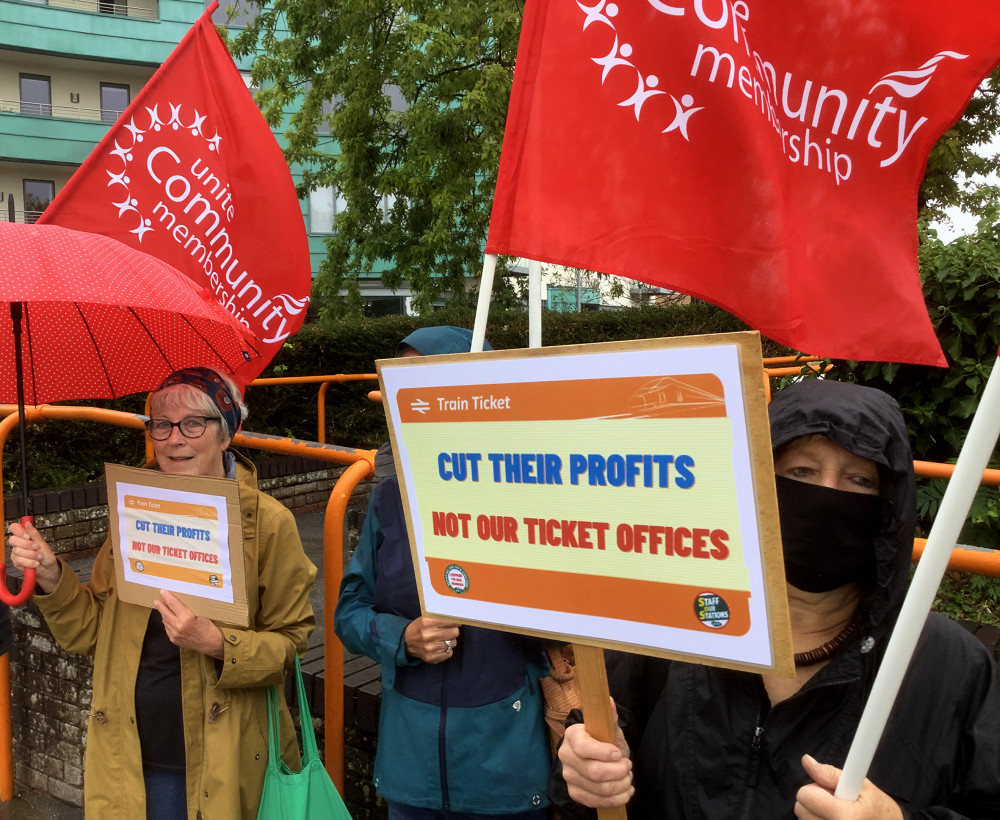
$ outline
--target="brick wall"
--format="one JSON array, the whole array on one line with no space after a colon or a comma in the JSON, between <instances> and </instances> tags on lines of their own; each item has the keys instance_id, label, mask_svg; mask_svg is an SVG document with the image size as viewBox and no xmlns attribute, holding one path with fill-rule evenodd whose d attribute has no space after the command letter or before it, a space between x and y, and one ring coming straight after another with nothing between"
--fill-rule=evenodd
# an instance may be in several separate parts
<instances>
[{"instance_id":1,"label":"brick wall","mask_svg":"<svg viewBox=\"0 0 1000 820\"><path fill-rule=\"evenodd\" d=\"M37 790L74 805L82 805L83 756L86 743L86 715L90 706L93 664L91 658L65 652L57 645L34 604L12 610L15 643L11 653L12 712L15 776L18 785ZM36 526L56 552L85 580L93 557L105 538L108 530L107 495L103 483L33 494L32 503ZM325 505L342 467L313 459L287 458L258 463L259 487L297 512ZM363 485L352 499L347 522L349 544L356 543L358 523L363 519L369 488ZM20 515L20 499L4 499L5 525ZM322 669L322 635L316 635L310 642L313 659L318 655ZM322 707L312 701L313 714L322 717ZM315 687L322 703L322 686Z\"/></svg>"}]
</instances>

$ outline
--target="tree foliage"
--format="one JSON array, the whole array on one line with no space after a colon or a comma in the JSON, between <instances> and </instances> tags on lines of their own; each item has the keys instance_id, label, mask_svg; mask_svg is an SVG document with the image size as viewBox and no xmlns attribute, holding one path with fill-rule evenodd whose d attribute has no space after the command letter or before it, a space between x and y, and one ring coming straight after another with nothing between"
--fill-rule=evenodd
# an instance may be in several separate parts
<instances>
[{"instance_id":1,"label":"tree foliage","mask_svg":"<svg viewBox=\"0 0 1000 820\"><path fill-rule=\"evenodd\" d=\"M406 280L417 295L417 309L430 307L443 292L461 296L466 277L479 274L498 166L522 10L518 0L484 0L474 3L451 0L276 0L264 6L234 42L234 51L245 56L262 49L251 70L255 83L261 87L256 98L270 124L278 127L289 110L286 157L304 169L299 195L321 186L335 186L349 204L339 216L313 292L322 301L334 306L342 289L347 290L349 306L360 307L358 279L380 271L385 285L394 289ZM396 197L387 215L382 206L386 193Z\"/></svg>"}]
</instances>

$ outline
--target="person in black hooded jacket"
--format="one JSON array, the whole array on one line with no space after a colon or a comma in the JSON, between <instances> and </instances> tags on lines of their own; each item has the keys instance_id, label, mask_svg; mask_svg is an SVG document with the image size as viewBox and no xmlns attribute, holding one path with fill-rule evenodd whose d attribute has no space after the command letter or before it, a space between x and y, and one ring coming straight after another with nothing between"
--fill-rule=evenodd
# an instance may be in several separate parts
<instances>
[{"instance_id":1,"label":"person in black hooded jacket","mask_svg":"<svg viewBox=\"0 0 1000 820\"><path fill-rule=\"evenodd\" d=\"M858 801L839 800L832 795L906 590L915 519L915 482L903 419L895 401L879 390L816 379L785 388L769 409L797 677L788 679L634 655L608 653L609 683L622 729L617 744L598 743L578 724L568 728L550 784L550 796L565 818L594 816L586 807L627 805L631 820L733 820L738 818L824 820L1000 818L1000 682L994 660L969 632L936 613L928 618Z\"/></svg>"}]
</instances>

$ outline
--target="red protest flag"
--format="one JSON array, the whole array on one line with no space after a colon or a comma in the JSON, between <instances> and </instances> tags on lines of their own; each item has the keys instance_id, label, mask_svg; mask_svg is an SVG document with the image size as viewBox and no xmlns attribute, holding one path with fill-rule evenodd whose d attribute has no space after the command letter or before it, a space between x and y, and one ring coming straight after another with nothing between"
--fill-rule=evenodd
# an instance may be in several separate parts
<instances>
[{"instance_id":1,"label":"red protest flag","mask_svg":"<svg viewBox=\"0 0 1000 820\"><path fill-rule=\"evenodd\" d=\"M917 272L916 195L928 152L939 135L957 119L977 84L1000 59L1000 8L994 0L968 0L945 7L931 0L799 0L634 0L630 2L531 0L525 10L487 251L617 274L688 293L723 307L766 335L794 348L837 358L946 364L926 311Z\"/></svg>"},{"instance_id":2,"label":"red protest flag","mask_svg":"<svg viewBox=\"0 0 1000 820\"><path fill-rule=\"evenodd\" d=\"M236 374L244 384L257 376L283 344L302 324L311 288L311 268L303 218L286 160L212 22L213 3L197 21L45 211L40 221L109 236L171 264L205 287L258 339L253 346L263 354Z\"/></svg>"}]
</instances>

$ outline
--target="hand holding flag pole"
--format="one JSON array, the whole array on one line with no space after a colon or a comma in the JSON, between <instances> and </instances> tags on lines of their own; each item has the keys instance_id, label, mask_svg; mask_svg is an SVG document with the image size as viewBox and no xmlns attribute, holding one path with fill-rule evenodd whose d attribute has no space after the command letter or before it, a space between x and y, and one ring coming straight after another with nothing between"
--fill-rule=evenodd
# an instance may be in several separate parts
<instances>
[{"instance_id":1,"label":"hand holding flag pole","mask_svg":"<svg viewBox=\"0 0 1000 820\"><path fill-rule=\"evenodd\" d=\"M873 758L879 741L951 554L952 547L956 543L985 469L1000 433L1000 358L998 358L985 387L978 411L974 417L931 530L927 543L901 610L852 744L835 795L846 800L856 800Z\"/></svg>"}]
</instances>

